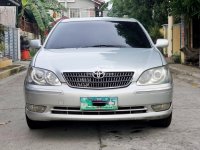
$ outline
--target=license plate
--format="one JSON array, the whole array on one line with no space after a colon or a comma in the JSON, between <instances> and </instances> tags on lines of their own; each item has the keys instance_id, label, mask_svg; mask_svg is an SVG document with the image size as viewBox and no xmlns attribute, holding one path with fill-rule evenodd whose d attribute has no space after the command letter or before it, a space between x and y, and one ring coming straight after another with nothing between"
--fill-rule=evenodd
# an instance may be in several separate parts
<instances>
[{"instance_id":1,"label":"license plate","mask_svg":"<svg viewBox=\"0 0 200 150\"><path fill-rule=\"evenodd\" d=\"M94 110L92 111L99 110L114 110L118 109L118 98L116 97L81 97L80 99L81 105L80 109L83 110L87 111L88 110Z\"/></svg>"}]
</instances>

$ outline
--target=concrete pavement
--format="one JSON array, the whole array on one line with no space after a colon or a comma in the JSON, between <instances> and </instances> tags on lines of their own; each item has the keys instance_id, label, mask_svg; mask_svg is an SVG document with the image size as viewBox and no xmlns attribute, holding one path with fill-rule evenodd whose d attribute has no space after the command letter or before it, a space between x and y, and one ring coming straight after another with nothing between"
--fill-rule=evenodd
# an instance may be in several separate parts
<instances>
[{"instance_id":1,"label":"concrete pavement","mask_svg":"<svg viewBox=\"0 0 200 150\"><path fill-rule=\"evenodd\" d=\"M190 76L195 78L200 79L200 68L196 67L190 66L179 64L170 64L169 66L172 72L176 74L178 74Z\"/></svg>"},{"instance_id":2,"label":"concrete pavement","mask_svg":"<svg viewBox=\"0 0 200 150\"><path fill-rule=\"evenodd\" d=\"M25 66L27 69L30 63L30 61L16 61L18 62L14 62L14 64L19 65Z\"/></svg>"},{"instance_id":3,"label":"concrete pavement","mask_svg":"<svg viewBox=\"0 0 200 150\"><path fill-rule=\"evenodd\" d=\"M23 82L26 73L24 72L12 76L0 81L0 150L33 150L37 149L48 150L77 150L81 149L90 150L153 150L199 150L200 144L199 140L200 138L200 88L187 83L175 76L174 81L174 107L172 123L170 127L166 129L158 128L153 128L145 122L126 121L124 122L58 122L51 124L50 128L39 130L29 130L25 121L24 109Z\"/></svg>"},{"instance_id":4,"label":"concrete pavement","mask_svg":"<svg viewBox=\"0 0 200 150\"><path fill-rule=\"evenodd\" d=\"M3 68L0 68L0 80L1 80L8 77L16 74L21 72L22 71L26 70L30 62L31 61L17 61L19 62L14 62L13 64Z\"/></svg>"},{"instance_id":5,"label":"concrete pavement","mask_svg":"<svg viewBox=\"0 0 200 150\"><path fill-rule=\"evenodd\" d=\"M188 66L180 64L169 64L169 67L174 77L175 77L192 85L192 86L199 87L200 87L200 68L191 66Z\"/></svg>"}]
</instances>

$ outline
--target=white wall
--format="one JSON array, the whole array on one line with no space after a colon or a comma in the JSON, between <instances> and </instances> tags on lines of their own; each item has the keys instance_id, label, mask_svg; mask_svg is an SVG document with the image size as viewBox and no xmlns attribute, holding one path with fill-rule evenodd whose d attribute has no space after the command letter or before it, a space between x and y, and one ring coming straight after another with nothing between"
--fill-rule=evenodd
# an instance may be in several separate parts
<instances>
[{"instance_id":1,"label":"white wall","mask_svg":"<svg viewBox=\"0 0 200 150\"><path fill-rule=\"evenodd\" d=\"M90 0L75 0L75 3L67 3L68 8L78 8L87 9L94 8L95 7L94 2L93 2Z\"/></svg>"},{"instance_id":2,"label":"white wall","mask_svg":"<svg viewBox=\"0 0 200 150\"><path fill-rule=\"evenodd\" d=\"M79 9L80 13L79 11L79 16L82 17L95 17L95 3L91 0L57 0L60 2L65 2L65 7L68 9L67 12L64 12L64 16L71 18L69 17L71 17L70 14L70 9L72 8ZM61 14L57 14L57 17L53 19L55 19L56 20L62 17L62 15ZM53 13L51 10L50 12L51 16Z\"/></svg>"},{"instance_id":3,"label":"white wall","mask_svg":"<svg viewBox=\"0 0 200 150\"><path fill-rule=\"evenodd\" d=\"M16 6L0 6L0 24L2 24L9 27L15 27L16 23Z\"/></svg>"},{"instance_id":4,"label":"white wall","mask_svg":"<svg viewBox=\"0 0 200 150\"><path fill-rule=\"evenodd\" d=\"M70 9L73 8L78 8L80 11L80 17L88 17L93 16L94 18L95 14L95 10L94 12L95 6L94 2L93 2L90 0L75 0L75 2L73 3L68 2L67 5L68 9L69 7L67 14L66 12L66 16L70 17Z\"/></svg>"}]
</instances>

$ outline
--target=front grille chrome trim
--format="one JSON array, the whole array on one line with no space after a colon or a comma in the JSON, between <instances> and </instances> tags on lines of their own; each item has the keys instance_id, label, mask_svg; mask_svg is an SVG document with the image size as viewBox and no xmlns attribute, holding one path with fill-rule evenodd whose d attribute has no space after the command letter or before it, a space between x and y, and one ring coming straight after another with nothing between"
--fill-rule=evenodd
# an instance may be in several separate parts
<instances>
[{"instance_id":1,"label":"front grille chrome trim","mask_svg":"<svg viewBox=\"0 0 200 150\"><path fill-rule=\"evenodd\" d=\"M130 114L145 113L147 112L147 108L142 106L137 107L137 106L135 107L119 107L119 109L117 110L104 110L88 111L84 111L80 110L80 108L76 107L78 108L64 107L55 107L51 109L51 113L54 114L61 114L78 115L76 114L83 115L108 115L125 114Z\"/></svg>"},{"instance_id":2,"label":"front grille chrome trim","mask_svg":"<svg viewBox=\"0 0 200 150\"><path fill-rule=\"evenodd\" d=\"M134 72L105 72L105 74L104 78L98 79L97 79L92 76L92 72L64 72L63 75L64 79L65 79L68 86L75 88L94 89L104 89L117 88L121 88L126 87L130 85L133 78Z\"/></svg>"}]
</instances>

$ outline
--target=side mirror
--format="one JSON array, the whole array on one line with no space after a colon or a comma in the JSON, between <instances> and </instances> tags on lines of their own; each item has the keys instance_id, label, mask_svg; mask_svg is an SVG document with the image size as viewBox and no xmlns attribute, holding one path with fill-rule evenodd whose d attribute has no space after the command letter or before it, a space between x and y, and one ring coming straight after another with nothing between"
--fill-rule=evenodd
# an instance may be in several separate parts
<instances>
[{"instance_id":1,"label":"side mirror","mask_svg":"<svg viewBox=\"0 0 200 150\"><path fill-rule=\"evenodd\" d=\"M167 39L158 39L155 46L158 48L163 48L167 47L169 43Z\"/></svg>"},{"instance_id":2,"label":"side mirror","mask_svg":"<svg viewBox=\"0 0 200 150\"><path fill-rule=\"evenodd\" d=\"M32 48L36 48L39 49L41 46L41 41L38 39L34 39L36 40L32 40L30 41L30 45Z\"/></svg>"}]
</instances>

